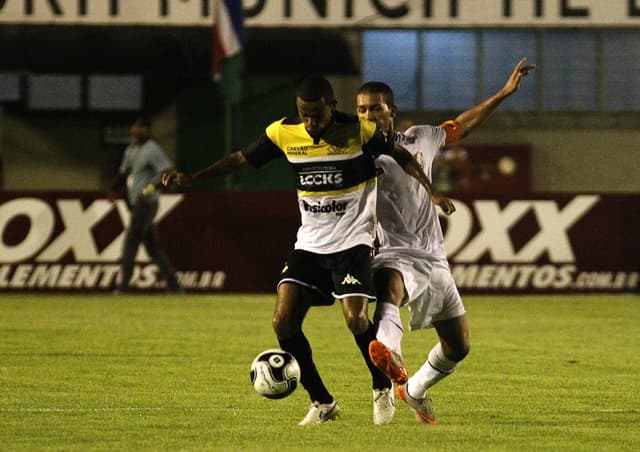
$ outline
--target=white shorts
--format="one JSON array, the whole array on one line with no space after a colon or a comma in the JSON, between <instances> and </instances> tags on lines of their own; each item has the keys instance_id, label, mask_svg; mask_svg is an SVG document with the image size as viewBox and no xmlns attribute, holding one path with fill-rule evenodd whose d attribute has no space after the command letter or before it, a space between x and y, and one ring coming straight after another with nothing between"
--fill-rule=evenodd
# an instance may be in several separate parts
<instances>
[{"instance_id":1,"label":"white shorts","mask_svg":"<svg viewBox=\"0 0 640 452\"><path fill-rule=\"evenodd\" d=\"M421 253L405 249L388 249L382 250L374 257L372 265L374 271L381 268L391 268L401 273L407 294L406 304L410 312L409 329L413 330L433 327L433 322L455 318L466 313L462 300L451 273L447 260L443 258L428 257Z\"/></svg>"}]
</instances>

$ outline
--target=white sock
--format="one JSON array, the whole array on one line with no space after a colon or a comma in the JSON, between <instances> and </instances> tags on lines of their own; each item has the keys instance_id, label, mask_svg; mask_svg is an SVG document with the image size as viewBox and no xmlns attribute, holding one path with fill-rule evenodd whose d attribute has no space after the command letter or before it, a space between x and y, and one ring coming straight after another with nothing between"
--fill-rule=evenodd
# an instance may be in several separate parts
<instances>
[{"instance_id":1,"label":"white sock","mask_svg":"<svg viewBox=\"0 0 640 452\"><path fill-rule=\"evenodd\" d=\"M399 307L389 303L383 303L377 302L380 303L376 308L374 322L377 326L376 340L378 340L394 351L402 355L401 350L401 343L403 335L403 327Z\"/></svg>"},{"instance_id":2,"label":"white sock","mask_svg":"<svg viewBox=\"0 0 640 452\"><path fill-rule=\"evenodd\" d=\"M427 390L438 382L452 373L455 369L458 363L447 359L443 353L441 344L439 341L429 353L427 361L421 367L409 380L407 386L407 391L411 397L418 399L424 398Z\"/></svg>"}]
</instances>

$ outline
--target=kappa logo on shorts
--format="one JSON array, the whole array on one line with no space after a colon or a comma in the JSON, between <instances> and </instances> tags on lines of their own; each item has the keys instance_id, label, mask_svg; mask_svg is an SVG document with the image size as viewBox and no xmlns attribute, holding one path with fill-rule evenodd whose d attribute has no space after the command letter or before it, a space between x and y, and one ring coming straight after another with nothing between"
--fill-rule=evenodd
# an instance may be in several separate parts
<instances>
[{"instance_id":1,"label":"kappa logo on shorts","mask_svg":"<svg viewBox=\"0 0 640 452\"><path fill-rule=\"evenodd\" d=\"M341 284L348 285L361 285L361 282L356 278L349 274L348 273L342 281Z\"/></svg>"}]
</instances>

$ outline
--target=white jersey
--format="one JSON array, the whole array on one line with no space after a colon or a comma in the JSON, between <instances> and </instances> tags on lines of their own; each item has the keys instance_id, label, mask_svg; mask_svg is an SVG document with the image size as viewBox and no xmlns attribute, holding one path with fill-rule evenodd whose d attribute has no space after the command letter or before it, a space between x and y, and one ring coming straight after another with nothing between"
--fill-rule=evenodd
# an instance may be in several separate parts
<instances>
[{"instance_id":1,"label":"white jersey","mask_svg":"<svg viewBox=\"0 0 640 452\"><path fill-rule=\"evenodd\" d=\"M380 243L379 253L375 256L372 264L374 271L381 268L393 268L402 275L407 297L405 301L410 312L409 329L431 328L434 322L451 319L465 314L465 309L449 268L443 241L443 235L436 208L425 189L413 178L406 175L394 160L383 155L375 159L379 174L378 181L378 239ZM446 131L440 126L421 125L409 128L404 134L395 134L396 142L406 148L420 162L427 177L431 179L432 163L439 149L445 144Z\"/></svg>"},{"instance_id":2,"label":"white jersey","mask_svg":"<svg viewBox=\"0 0 640 452\"><path fill-rule=\"evenodd\" d=\"M378 171L378 239L381 250L399 248L417 250L425 253L432 257L446 259L446 254L443 242L443 235L436 208L424 187L415 179L407 175L399 165L390 156L382 155L375 160ZM424 172L430 180L433 160L441 147L445 144L446 133L442 127L427 125L412 126L404 133L396 133L395 141L409 151L423 167Z\"/></svg>"}]
</instances>

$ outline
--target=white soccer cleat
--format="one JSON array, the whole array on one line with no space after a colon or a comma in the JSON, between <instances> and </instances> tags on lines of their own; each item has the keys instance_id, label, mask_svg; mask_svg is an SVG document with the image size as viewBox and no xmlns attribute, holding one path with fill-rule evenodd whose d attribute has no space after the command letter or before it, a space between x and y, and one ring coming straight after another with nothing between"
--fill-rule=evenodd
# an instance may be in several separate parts
<instances>
[{"instance_id":1,"label":"white soccer cleat","mask_svg":"<svg viewBox=\"0 0 640 452\"><path fill-rule=\"evenodd\" d=\"M411 396L407 390L408 384L407 384L397 386L397 391L398 397L409 405L415 411L416 419L420 422L432 425L438 423L432 410L428 396L425 393L425 397L421 399L417 399Z\"/></svg>"},{"instance_id":2,"label":"white soccer cleat","mask_svg":"<svg viewBox=\"0 0 640 452\"><path fill-rule=\"evenodd\" d=\"M373 389L373 421L375 425L385 425L391 422L395 413L395 400L393 388L385 388L383 389Z\"/></svg>"},{"instance_id":3,"label":"white soccer cleat","mask_svg":"<svg viewBox=\"0 0 640 452\"><path fill-rule=\"evenodd\" d=\"M336 418L340 408L335 400L331 403L327 404L322 404L318 402L313 402L306 416L298 425L318 425Z\"/></svg>"}]
</instances>

